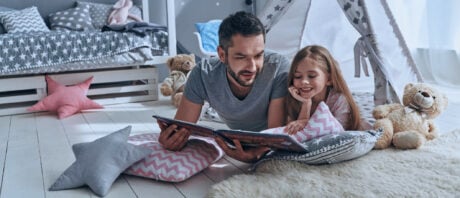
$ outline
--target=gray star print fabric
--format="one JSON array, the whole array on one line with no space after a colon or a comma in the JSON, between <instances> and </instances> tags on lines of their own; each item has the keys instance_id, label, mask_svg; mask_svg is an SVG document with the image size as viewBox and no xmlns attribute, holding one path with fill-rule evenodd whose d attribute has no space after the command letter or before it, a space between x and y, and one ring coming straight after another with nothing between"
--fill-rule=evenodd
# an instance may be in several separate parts
<instances>
[{"instance_id":1,"label":"gray star print fabric","mask_svg":"<svg viewBox=\"0 0 460 198\"><path fill-rule=\"evenodd\" d=\"M0 74L5 74L12 73L24 70L46 67L50 67L63 64L81 61L96 60L113 56L142 48L146 48L151 52L153 56L159 56L166 55L168 50L167 35L167 31L160 31L150 32L144 37L138 36L133 33L125 32L115 32L111 31L103 32L55 32L39 32L32 34L23 33L17 34L5 34L0 37Z\"/></svg>"}]
</instances>

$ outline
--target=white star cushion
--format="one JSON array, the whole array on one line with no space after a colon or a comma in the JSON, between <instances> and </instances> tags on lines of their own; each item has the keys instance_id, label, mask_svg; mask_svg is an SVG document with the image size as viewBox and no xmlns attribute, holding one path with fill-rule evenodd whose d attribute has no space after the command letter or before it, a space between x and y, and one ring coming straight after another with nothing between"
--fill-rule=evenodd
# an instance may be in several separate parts
<instances>
[{"instance_id":1,"label":"white star cushion","mask_svg":"<svg viewBox=\"0 0 460 198\"><path fill-rule=\"evenodd\" d=\"M108 192L112 184L121 173L130 166L150 154L151 150L145 147L136 146L127 142L131 130L131 126L127 126L127 127L91 142L74 144L72 147L76 160L56 181L49 189L51 191L67 189L81 187L85 185L89 186L93 192L99 196L105 196Z\"/></svg>"}]
</instances>

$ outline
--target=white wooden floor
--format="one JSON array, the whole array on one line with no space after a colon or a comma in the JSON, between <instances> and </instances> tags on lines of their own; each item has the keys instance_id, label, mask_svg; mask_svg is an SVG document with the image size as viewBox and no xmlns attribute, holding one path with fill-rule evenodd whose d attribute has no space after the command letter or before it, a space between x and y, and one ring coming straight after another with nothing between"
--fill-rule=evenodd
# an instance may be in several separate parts
<instances>
[{"instance_id":1,"label":"white wooden floor","mask_svg":"<svg viewBox=\"0 0 460 198\"><path fill-rule=\"evenodd\" d=\"M0 188L0 198L6 198L79 197L97 197L87 187L61 191L51 191L47 190L57 178L75 159L70 146L76 143L91 141L129 125L133 125L132 134L151 133L160 132L152 116L154 113L172 117L176 110L170 103L169 98L161 97L159 101L108 106L104 109L84 112L59 121L55 115L47 113L26 114L0 117L0 169L1 173ZM124 198L137 197L205 197L210 186L235 174L243 173L248 169L249 165L225 157L218 162L199 174L184 182L178 183L168 183L133 176L123 175L117 179L106 197L120 197ZM459 103L450 103L448 109L436 120L441 132L447 132L460 127L458 124L460 109ZM224 127L219 124L207 122L201 122L216 127Z\"/></svg>"},{"instance_id":2,"label":"white wooden floor","mask_svg":"<svg viewBox=\"0 0 460 198\"><path fill-rule=\"evenodd\" d=\"M79 197L97 197L87 187L69 190L57 191L51 191L47 190L64 170L72 164L75 159L70 146L76 143L91 141L129 125L133 125L132 134L151 133L159 132L158 126L151 116L157 114L173 117L176 109L170 103L169 99L161 98L160 101L107 106L101 110L88 111L60 120L53 114L45 113L26 114L0 117L0 169L1 173L0 188L0 198L6 198ZM120 176L113 185L107 197L118 197L122 198L137 197L204 197L211 185L231 176L246 171L249 165L225 157L204 171L181 183L167 183L139 177L124 175ZM221 124L202 122L217 127Z\"/></svg>"}]
</instances>

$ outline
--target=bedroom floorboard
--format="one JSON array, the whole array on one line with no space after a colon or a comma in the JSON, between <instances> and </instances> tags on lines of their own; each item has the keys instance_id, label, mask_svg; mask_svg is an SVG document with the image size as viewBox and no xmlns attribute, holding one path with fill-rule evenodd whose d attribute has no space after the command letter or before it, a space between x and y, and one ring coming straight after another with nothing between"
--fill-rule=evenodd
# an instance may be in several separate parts
<instances>
[{"instance_id":1,"label":"bedroom floorboard","mask_svg":"<svg viewBox=\"0 0 460 198\"><path fill-rule=\"evenodd\" d=\"M74 162L75 158L70 146L76 143L92 141L124 127L132 124L132 135L146 133L159 133L159 127L151 116L157 114L173 117L176 109L171 105L169 98L160 97L158 101L138 103L131 103L107 106L103 109L86 111L67 118L60 120L54 115L46 112L30 114L26 114L0 117L0 169L1 173L0 188L0 198L44 197L49 198L60 197L97 197L87 187L60 191L51 191L47 190L62 172ZM120 176L115 182L106 197L112 198L147 197L204 197L211 186L233 175L247 172L250 165L235 160L228 157L224 157L208 168L188 180L178 183L170 183L126 175ZM450 103L448 109L435 121L439 126L441 133L447 132L460 127L458 125L460 107L459 103ZM220 123L201 121L201 123L217 128L226 127Z\"/></svg>"},{"instance_id":2,"label":"bedroom floorboard","mask_svg":"<svg viewBox=\"0 0 460 198\"><path fill-rule=\"evenodd\" d=\"M49 198L60 197L97 197L88 187L59 191L48 191L48 189L65 169L71 165L75 159L71 146L76 143L92 141L129 125L133 126L131 135L146 133L156 133L160 131L152 115L157 114L173 117L176 109L170 103L169 98L161 98L157 101L138 103L131 103L107 106L103 109L86 111L61 120L57 119L56 115L45 112L7 116L0 116L0 170L2 176L0 182L0 198L44 197ZM177 183L162 182L124 174L116 180L106 197L111 198L148 197L204 197L212 185L229 177L243 172L250 165L224 157L204 171L183 182ZM222 128L222 124L210 122L201 122L210 126Z\"/></svg>"}]
</instances>

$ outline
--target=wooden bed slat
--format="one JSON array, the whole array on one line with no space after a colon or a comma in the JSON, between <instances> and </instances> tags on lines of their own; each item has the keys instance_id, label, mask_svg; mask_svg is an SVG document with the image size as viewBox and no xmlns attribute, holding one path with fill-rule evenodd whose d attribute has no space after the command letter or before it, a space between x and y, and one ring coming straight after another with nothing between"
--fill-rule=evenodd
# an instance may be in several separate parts
<instances>
[{"instance_id":1,"label":"wooden bed slat","mask_svg":"<svg viewBox=\"0 0 460 198\"><path fill-rule=\"evenodd\" d=\"M88 92L88 97L103 105L115 104L133 102L158 100L158 72L157 67L153 66L141 66L135 67L115 68L108 70L84 71L69 73L53 74L49 75L55 80L62 84L69 85L73 85L82 82L92 76L94 77ZM8 78L0 78L0 116L5 115L9 115L29 113L26 109L43 98L47 96L46 87L45 74L35 76Z\"/></svg>"}]
</instances>

